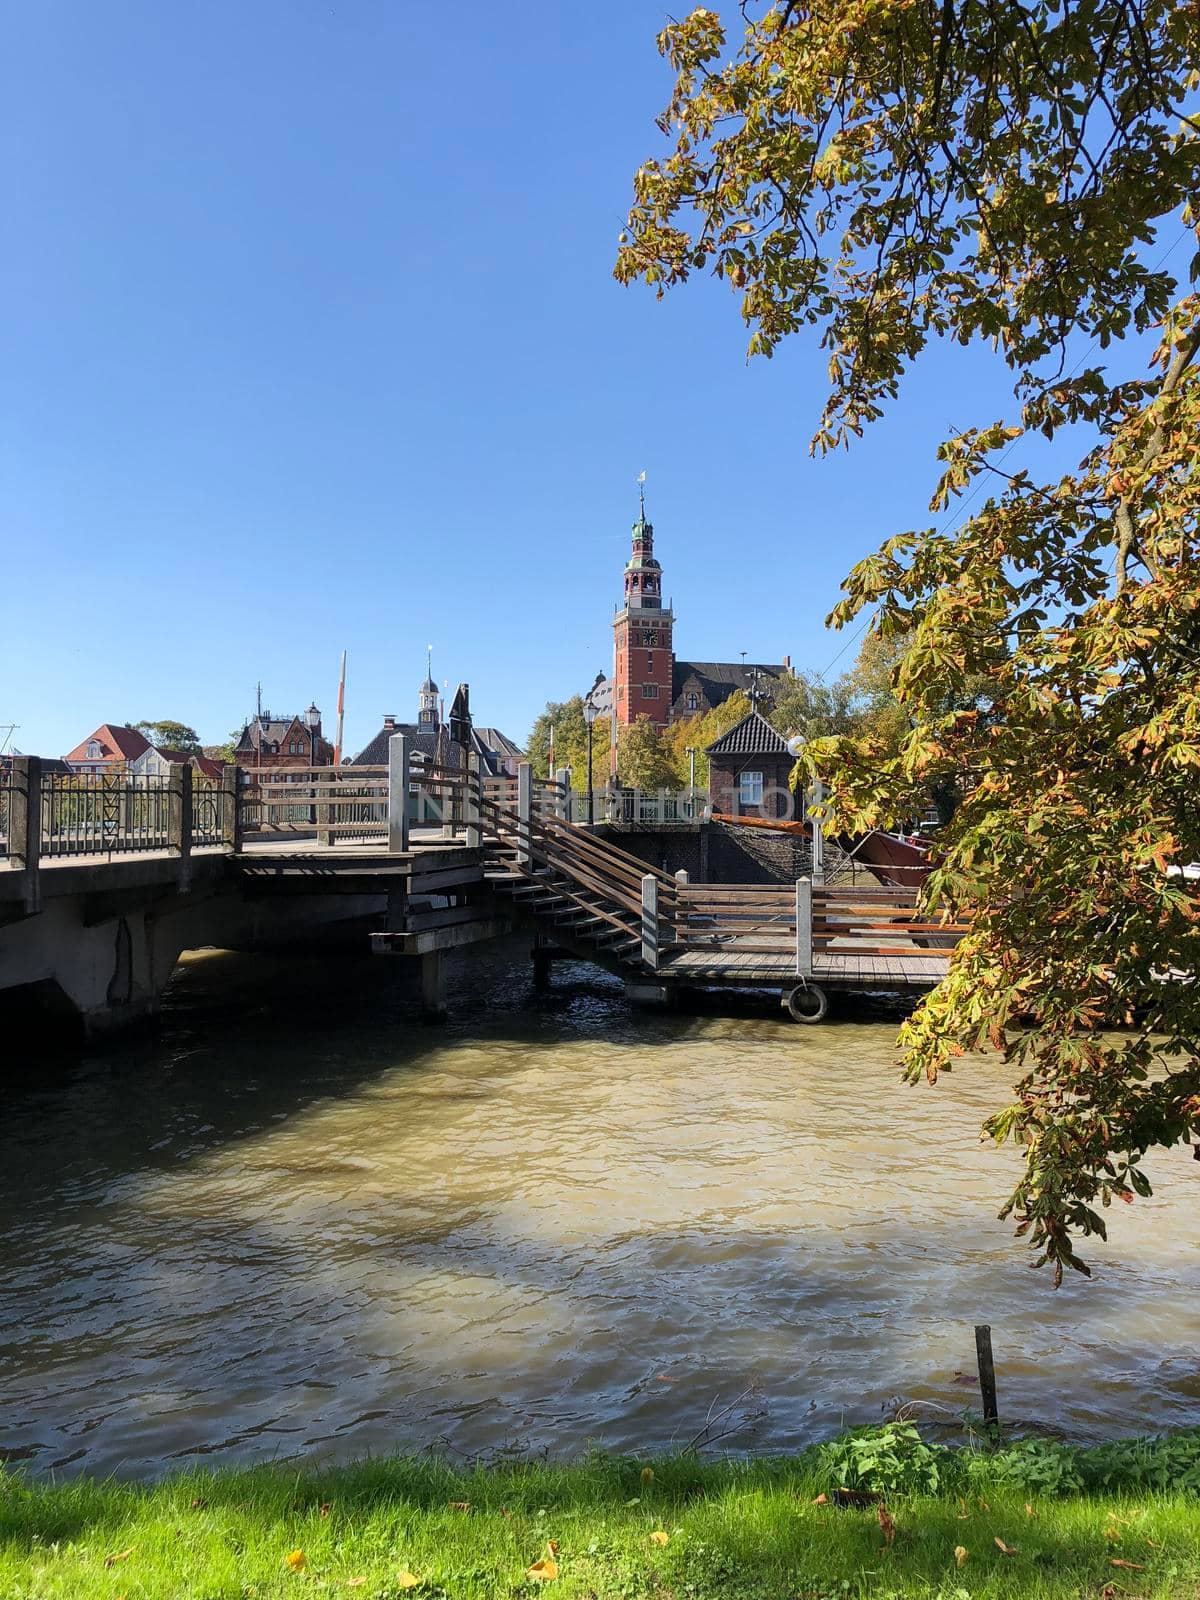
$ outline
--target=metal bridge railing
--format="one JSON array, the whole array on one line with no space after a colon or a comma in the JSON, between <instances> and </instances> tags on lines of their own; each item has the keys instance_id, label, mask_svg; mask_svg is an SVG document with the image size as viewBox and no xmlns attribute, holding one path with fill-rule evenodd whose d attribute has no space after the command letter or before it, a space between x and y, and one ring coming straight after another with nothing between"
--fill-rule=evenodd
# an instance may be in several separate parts
<instances>
[{"instance_id":1,"label":"metal bridge railing","mask_svg":"<svg viewBox=\"0 0 1200 1600\"><path fill-rule=\"evenodd\" d=\"M101 854L106 855L162 851L171 848L171 790L169 777L70 773L42 774L40 803L40 854L42 858Z\"/></svg>"}]
</instances>

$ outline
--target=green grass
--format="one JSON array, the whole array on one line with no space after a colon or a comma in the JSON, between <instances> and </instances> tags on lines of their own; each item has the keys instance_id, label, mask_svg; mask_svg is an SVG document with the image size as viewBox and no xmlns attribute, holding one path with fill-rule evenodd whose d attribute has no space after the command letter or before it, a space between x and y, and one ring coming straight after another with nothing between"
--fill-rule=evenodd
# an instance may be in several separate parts
<instances>
[{"instance_id":1,"label":"green grass","mask_svg":"<svg viewBox=\"0 0 1200 1600\"><path fill-rule=\"evenodd\" d=\"M367 1597L508 1596L649 1597L653 1600L832 1600L845 1596L1047 1600L1196 1596L1200 1591L1200 1432L1092 1453L1036 1445L994 1454L936 1451L938 1491L895 1488L908 1472L927 1482L930 1466L920 1442L893 1428L853 1436L868 1443L852 1458L845 1440L789 1460L709 1462L687 1456L647 1463L596 1456L570 1466L538 1464L459 1470L428 1458L380 1460L332 1470L262 1469L176 1477L143 1486L79 1479L56 1485L0 1474L0 1600L161 1598L211 1600L326 1594ZM895 1542L886 1543L876 1505L847 1509L816 1501L857 1471L861 1482L886 1481ZM555 1540L558 1578L539 1583L526 1570L546 1553ZM408 1591L398 1581L405 1570L422 1580ZM286 1557L302 1550L303 1570L292 1571Z\"/></svg>"}]
</instances>

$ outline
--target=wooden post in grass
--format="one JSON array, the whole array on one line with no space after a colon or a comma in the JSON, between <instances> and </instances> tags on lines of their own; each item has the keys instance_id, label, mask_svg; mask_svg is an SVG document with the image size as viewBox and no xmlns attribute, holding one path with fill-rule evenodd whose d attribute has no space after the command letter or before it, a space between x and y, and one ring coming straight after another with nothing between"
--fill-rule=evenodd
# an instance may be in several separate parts
<instances>
[{"instance_id":1,"label":"wooden post in grass","mask_svg":"<svg viewBox=\"0 0 1200 1600\"><path fill-rule=\"evenodd\" d=\"M991 1338L991 1329L989 1325L976 1325L975 1330L978 1369L984 1422L998 1423L997 1392Z\"/></svg>"}]
</instances>

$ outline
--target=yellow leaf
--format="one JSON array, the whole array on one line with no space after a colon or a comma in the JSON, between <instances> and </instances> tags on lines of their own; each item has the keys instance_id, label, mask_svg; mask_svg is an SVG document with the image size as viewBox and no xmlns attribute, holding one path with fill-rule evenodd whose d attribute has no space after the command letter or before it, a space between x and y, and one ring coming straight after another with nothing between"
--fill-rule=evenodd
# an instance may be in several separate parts
<instances>
[{"instance_id":1,"label":"yellow leaf","mask_svg":"<svg viewBox=\"0 0 1200 1600\"><path fill-rule=\"evenodd\" d=\"M1144 1565L1120 1558L1112 1558L1109 1563L1111 1567L1132 1570L1144 1571Z\"/></svg>"},{"instance_id":2,"label":"yellow leaf","mask_svg":"<svg viewBox=\"0 0 1200 1600\"><path fill-rule=\"evenodd\" d=\"M641 1470L640 1479L643 1485L651 1483L654 1479L655 1474L651 1467L647 1466Z\"/></svg>"},{"instance_id":3,"label":"yellow leaf","mask_svg":"<svg viewBox=\"0 0 1200 1600\"><path fill-rule=\"evenodd\" d=\"M302 1549L296 1549L289 1553L285 1559L288 1566L292 1571L297 1572L303 1571L307 1565L307 1559L305 1553Z\"/></svg>"},{"instance_id":4,"label":"yellow leaf","mask_svg":"<svg viewBox=\"0 0 1200 1600\"><path fill-rule=\"evenodd\" d=\"M527 1576L539 1581L550 1581L558 1577L558 1567L556 1562L550 1559L536 1561L527 1571Z\"/></svg>"},{"instance_id":5,"label":"yellow leaf","mask_svg":"<svg viewBox=\"0 0 1200 1600\"><path fill-rule=\"evenodd\" d=\"M1003 1539L998 1536L994 1536L994 1543L1004 1555L1013 1555L1017 1553L1016 1547L1009 1546Z\"/></svg>"},{"instance_id":6,"label":"yellow leaf","mask_svg":"<svg viewBox=\"0 0 1200 1600\"><path fill-rule=\"evenodd\" d=\"M399 1574L397 1578L397 1586L402 1589L411 1589L419 1586L422 1581L419 1577L407 1569L403 1569Z\"/></svg>"},{"instance_id":7,"label":"yellow leaf","mask_svg":"<svg viewBox=\"0 0 1200 1600\"><path fill-rule=\"evenodd\" d=\"M555 1539L551 1539L547 1541L546 1548L547 1556L551 1558L556 1557L559 1551L559 1541Z\"/></svg>"},{"instance_id":8,"label":"yellow leaf","mask_svg":"<svg viewBox=\"0 0 1200 1600\"><path fill-rule=\"evenodd\" d=\"M449 1505L451 1509L466 1512L471 1509L471 1502L467 1501L450 1501Z\"/></svg>"},{"instance_id":9,"label":"yellow leaf","mask_svg":"<svg viewBox=\"0 0 1200 1600\"><path fill-rule=\"evenodd\" d=\"M111 1568L115 1563L127 1560L132 1554L135 1547L130 1547L118 1553L112 1554L106 1557L104 1561L105 1568Z\"/></svg>"},{"instance_id":10,"label":"yellow leaf","mask_svg":"<svg viewBox=\"0 0 1200 1600\"><path fill-rule=\"evenodd\" d=\"M1037 1516L1037 1515L1031 1503L1026 1502L1024 1508L1027 1516L1033 1518Z\"/></svg>"},{"instance_id":11,"label":"yellow leaf","mask_svg":"<svg viewBox=\"0 0 1200 1600\"><path fill-rule=\"evenodd\" d=\"M811 1502L813 1505L823 1505L828 1503L828 1498L826 1494L822 1493Z\"/></svg>"},{"instance_id":12,"label":"yellow leaf","mask_svg":"<svg viewBox=\"0 0 1200 1600\"><path fill-rule=\"evenodd\" d=\"M651 1542L659 1546L664 1546L668 1544L669 1540L669 1534L661 1530L655 1530L648 1535Z\"/></svg>"},{"instance_id":13,"label":"yellow leaf","mask_svg":"<svg viewBox=\"0 0 1200 1600\"><path fill-rule=\"evenodd\" d=\"M367 1581L366 1576L356 1576L347 1580L347 1587L360 1587L365 1585Z\"/></svg>"},{"instance_id":14,"label":"yellow leaf","mask_svg":"<svg viewBox=\"0 0 1200 1600\"><path fill-rule=\"evenodd\" d=\"M955 1547L954 1553L955 1557L956 1565L960 1568L964 1565L968 1558L969 1551L964 1547L960 1545Z\"/></svg>"}]
</instances>

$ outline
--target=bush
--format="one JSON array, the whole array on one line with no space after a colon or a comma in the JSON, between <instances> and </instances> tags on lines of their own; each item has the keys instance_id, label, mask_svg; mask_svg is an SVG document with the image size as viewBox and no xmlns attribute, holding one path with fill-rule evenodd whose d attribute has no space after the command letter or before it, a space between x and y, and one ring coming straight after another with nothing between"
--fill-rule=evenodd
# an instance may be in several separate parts
<instances>
[{"instance_id":1,"label":"bush","mask_svg":"<svg viewBox=\"0 0 1200 1600\"><path fill-rule=\"evenodd\" d=\"M817 1451L818 1469L831 1490L843 1487L881 1494L906 1493L935 1493L948 1486L948 1480L957 1476L955 1453L924 1441L912 1422L892 1422L878 1426L853 1430L824 1445Z\"/></svg>"},{"instance_id":2,"label":"bush","mask_svg":"<svg viewBox=\"0 0 1200 1600\"><path fill-rule=\"evenodd\" d=\"M1029 1438L991 1453L974 1455L967 1460L970 1479L1050 1495L1059 1495L1080 1492L1084 1486L1080 1450L1058 1442Z\"/></svg>"},{"instance_id":3,"label":"bush","mask_svg":"<svg viewBox=\"0 0 1200 1600\"><path fill-rule=\"evenodd\" d=\"M1095 1488L1146 1489L1162 1491L1200 1493L1200 1429L1192 1429L1166 1436L1118 1441L1093 1447L1078 1453L1084 1485Z\"/></svg>"},{"instance_id":4,"label":"bush","mask_svg":"<svg viewBox=\"0 0 1200 1600\"><path fill-rule=\"evenodd\" d=\"M816 1448L815 1469L828 1492L844 1487L878 1495L957 1492L966 1486L989 1485L1053 1497L1095 1490L1200 1493L1200 1428L1164 1436L1125 1440L1085 1448L1039 1438L1017 1441L990 1451L926 1443L912 1422L892 1422L879 1426L856 1429Z\"/></svg>"}]
</instances>

